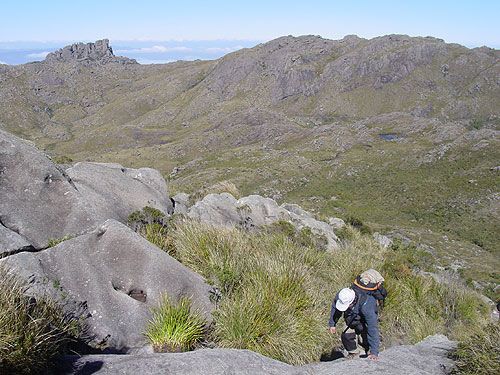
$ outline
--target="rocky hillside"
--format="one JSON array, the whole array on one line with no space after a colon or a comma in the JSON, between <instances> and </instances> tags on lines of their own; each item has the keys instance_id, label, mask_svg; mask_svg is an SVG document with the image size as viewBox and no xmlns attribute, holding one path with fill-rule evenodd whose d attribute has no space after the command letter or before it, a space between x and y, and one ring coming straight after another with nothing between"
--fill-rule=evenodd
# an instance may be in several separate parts
<instances>
[{"instance_id":1,"label":"rocky hillside","mask_svg":"<svg viewBox=\"0 0 500 375\"><path fill-rule=\"evenodd\" d=\"M396 231L431 244L444 266L460 270L465 278L482 281L478 286L491 295L498 282L498 229L500 204L498 199L499 51L485 47L470 49L430 37L422 38L391 35L367 40L352 35L336 41L313 36L283 37L255 47L238 51L214 61L200 61L144 66L125 58L115 57L107 41L69 46L48 56L45 61L17 66L0 66L0 127L33 141L59 160L115 162L134 167L153 166L170 178L173 190L193 192L222 180L230 180L245 194L261 194L282 201L295 201L320 215L358 218L385 232Z\"/></svg>"},{"instance_id":2,"label":"rocky hillside","mask_svg":"<svg viewBox=\"0 0 500 375\"><path fill-rule=\"evenodd\" d=\"M190 207L183 205L183 194L170 200L165 182L155 169L129 169L120 165L82 162L66 168L55 163L30 143L0 130L1 195L0 206L0 268L7 269L29 285L22 291L31 297L29 308L33 311L47 296L63 308L65 316L78 319L79 325L75 338L85 352L99 352L95 355L67 356L57 359L57 373L72 374L102 373L107 374L163 373L190 374L218 373L251 374L321 374L351 371L378 374L420 373L437 374L454 366L446 354L456 345L443 336L432 336L415 346L397 346L382 352L378 363L362 360L317 363L295 367L247 350L207 349L187 353L167 354L152 353L144 334L145 327L151 318L151 309L157 306L165 293L175 300L187 296L209 324L212 320L211 314L216 307L211 296L216 292L204 278L146 240L125 224L130 221L130 213L149 205L168 215L176 211L197 222L220 226L239 226L249 230L285 221L299 230L306 228L317 238L325 239L314 244L316 253L320 244L327 251L338 251L338 238L335 233L342 228L343 221L332 217L329 223L319 221L297 205L285 204L280 206L271 199L253 195L237 200L228 194L210 194ZM8 369L1 358L0 370ZM9 350L4 348L1 355L6 357Z\"/></svg>"}]
</instances>

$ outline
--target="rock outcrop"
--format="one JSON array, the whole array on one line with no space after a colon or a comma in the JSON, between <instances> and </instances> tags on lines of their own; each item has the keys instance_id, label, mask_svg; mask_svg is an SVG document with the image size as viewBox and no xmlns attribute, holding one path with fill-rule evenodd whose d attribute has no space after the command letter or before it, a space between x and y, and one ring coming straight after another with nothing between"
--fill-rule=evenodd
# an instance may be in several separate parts
<instances>
[{"instance_id":1,"label":"rock outcrop","mask_svg":"<svg viewBox=\"0 0 500 375\"><path fill-rule=\"evenodd\" d=\"M65 171L81 195L89 204L100 221L112 218L125 223L129 214L146 206L151 206L167 214L173 213L173 206L171 201L168 197L166 182L158 171L150 168L130 169L114 163L97 163L79 162Z\"/></svg>"},{"instance_id":2,"label":"rock outcrop","mask_svg":"<svg viewBox=\"0 0 500 375\"><path fill-rule=\"evenodd\" d=\"M29 292L35 296L48 295L59 301L69 315L85 318L86 329L81 338L88 345L114 351L125 351L146 345L144 332L152 307L158 305L162 294L166 294L175 301L184 296L189 297L195 306L210 322L212 305L209 299L209 287L202 278L150 243L124 224L131 212L150 206L169 214L174 210L164 180L158 171L149 168L127 169L117 164L79 163L65 171L32 145L6 132L0 131L0 257L4 257L0 262L30 284ZM49 249L49 244L64 241Z\"/></svg>"},{"instance_id":3,"label":"rock outcrop","mask_svg":"<svg viewBox=\"0 0 500 375\"><path fill-rule=\"evenodd\" d=\"M0 241L0 252L11 252L29 246L39 249L46 247L50 239L57 239L67 236L74 236L94 228L107 219L115 219L125 223L129 214L146 206L151 206L167 213L171 213L173 209L164 180L158 171L149 168L127 169L117 164L79 163L65 171L54 163L50 159L31 144L6 132L0 131L0 225L9 230L9 234Z\"/></svg>"},{"instance_id":4,"label":"rock outcrop","mask_svg":"<svg viewBox=\"0 0 500 375\"><path fill-rule=\"evenodd\" d=\"M399 346L391 348L381 353L379 362L372 362L366 359L350 360L339 360L308 365L300 367L294 367L247 350L217 349L200 350L188 353L168 354L149 354L124 356L114 355L95 355L80 357L65 357L60 363L59 373L80 374L151 374L202 375L206 374L223 375L227 374L242 375L267 374L279 375L300 374L354 374L401 375L442 374L446 373L451 369L453 364L451 360L447 358L447 352L454 347L454 343L443 336L431 336L419 344L412 346Z\"/></svg>"},{"instance_id":5,"label":"rock outcrop","mask_svg":"<svg viewBox=\"0 0 500 375\"><path fill-rule=\"evenodd\" d=\"M93 215L90 208L64 171L57 167L50 159L31 144L6 132L0 131L0 220L3 225L17 234L27 242L37 248L44 248L50 239L60 238L66 235L73 235L98 224ZM7 248L14 248L14 244L7 244Z\"/></svg>"},{"instance_id":6,"label":"rock outcrop","mask_svg":"<svg viewBox=\"0 0 500 375\"><path fill-rule=\"evenodd\" d=\"M150 309L159 304L162 294L166 294L175 301L184 296L192 300L194 308L201 312L209 322L212 305L209 299L210 286L205 283L204 279L153 245L126 226L114 220L109 220L92 232L63 242L52 248L34 253L25 252L10 256L0 261L19 276L31 282L31 291L37 294L49 294L62 302L67 310L74 310L75 306L85 306L83 313L87 316L85 338L90 346L115 351L126 351L132 348L144 347L147 343L143 332L150 317Z\"/></svg>"},{"instance_id":7,"label":"rock outcrop","mask_svg":"<svg viewBox=\"0 0 500 375\"><path fill-rule=\"evenodd\" d=\"M282 220L291 223L299 231L307 227L314 236L323 240L323 247L327 250L331 251L338 247L338 239L335 234L332 226L322 221L317 220L308 212L302 209L300 206L292 204L284 204L280 206L273 199L264 197L257 195L252 195L236 200L230 193L223 193L219 194L209 194L189 208L187 216L193 219L213 225L232 227L232 226L239 226L247 229L269 225ZM318 245L322 242L318 240Z\"/></svg>"},{"instance_id":8,"label":"rock outcrop","mask_svg":"<svg viewBox=\"0 0 500 375\"><path fill-rule=\"evenodd\" d=\"M112 48L109 44L109 39L102 39L104 40L99 40L93 43L77 43L70 45L64 47L47 55L45 61L50 62L54 61L63 62L90 61L109 62L132 63L136 63L135 60L122 57L116 57L113 52Z\"/></svg>"}]
</instances>

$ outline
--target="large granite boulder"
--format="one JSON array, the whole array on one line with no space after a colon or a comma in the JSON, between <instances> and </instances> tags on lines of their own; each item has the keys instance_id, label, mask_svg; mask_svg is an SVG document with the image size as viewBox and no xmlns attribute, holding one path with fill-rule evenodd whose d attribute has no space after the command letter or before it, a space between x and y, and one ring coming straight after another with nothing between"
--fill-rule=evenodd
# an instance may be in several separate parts
<instances>
[{"instance_id":1,"label":"large granite boulder","mask_svg":"<svg viewBox=\"0 0 500 375\"><path fill-rule=\"evenodd\" d=\"M88 345L118 351L146 346L144 331L149 318L151 307L158 305L161 295L165 293L175 301L185 295L192 300L194 308L200 311L209 321L212 307L209 297L210 286L198 275L124 225L114 220L109 220L94 231L63 242L52 248L34 253L25 252L9 256L0 261L22 278L31 281L33 294L45 293L57 298L73 313L76 306L86 305Z\"/></svg>"},{"instance_id":2,"label":"large granite boulder","mask_svg":"<svg viewBox=\"0 0 500 375\"><path fill-rule=\"evenodd\" d=\"M264 197L257 195L252 195L236 200L230 193L222 193L220 194L210 194L201 200L195 203L188 211L188 216L192 219L213 225L230 227L235 226L239 226L247 229L269 225L281 220L289 222L299 231L305 228L310 229L313 235L324 240L316 243L324 243L325 250L335 250L338 246L338 239L334 232L334 228L327 223L316 219L308 212L304 210L298 205L286 204L279 206L273 199Z\"/></svg>"},{"instance_id":3,"label":"large granite boulder","mask_svg":"<svg viewBox=\"0 0 500 375\"><path fill-rule=\"evenodd\" d=\"M16 233L27 242L37 248L44 248L50 238L60 238L68 234L76 234L97 224L91 209L64 171L56 166L50 159L31 144L9 133L0 130L0 223L7 228Z\"/></svg>"},{"instance_id":4,"label":"large granite boulder","mask_svg":"<svg viewBox=\"0 0 500 375\"><path fill-rule=\"evenodd\" d=\"M294 367L247 350L223 349L208 349L185 353L128 355L95 355L79 357L75 356L69 356L62 359L59 366L59 374L121 374L125 375L142 374L201 375L207 374L222 375L228 374L241 375L272 374L276 375L301 374L355 374L396 375L407 374L411 375L432 374L441 375L447 373L453 367L453 363L447 356L448 351L454 347L454 343L441 335L430 337L416 345L399 346L393 347L381 353L378 362L373 362L366 359L348 360L342 359L330 362L322 362L299 367Z\"/></svg>"},{"instance_id":5,"label":"large granite boulder","mask_svg":"<svg viewBox=\"0 0 500 375\"><path fill-rule=\"evenodd\" d=\"M0 129L0 226L8 230L2 229L3 237L0 241L0 253L9 254L30 246L38 250L46 247L50 239L57 239L67 236L74 236L94 228L105 220L111 218L125 223L129 214L146 206L151 206L167 213L171 213L173 208L164 179L158 171L149 168L131 169L125 168L118 164L79 163L65 171L53 162L32 144Z\"/></svg>"},{"instance_id":6,"label":"large granite boulder","mask_svg":"<svg viewBox=\"0 0 500 375\"><path fill-rule=\"evenodd\" d=\"M151 206L167 214L173 213L173 206L171 201L168 197L167 185L163 177L157 170L149 168L132 169L113 163L99 163L79 162L65 171L83 198L87 202L98 221L103 221L110 218L126 223L129 214L146 206Z\"/></svg>"}]
</instances>

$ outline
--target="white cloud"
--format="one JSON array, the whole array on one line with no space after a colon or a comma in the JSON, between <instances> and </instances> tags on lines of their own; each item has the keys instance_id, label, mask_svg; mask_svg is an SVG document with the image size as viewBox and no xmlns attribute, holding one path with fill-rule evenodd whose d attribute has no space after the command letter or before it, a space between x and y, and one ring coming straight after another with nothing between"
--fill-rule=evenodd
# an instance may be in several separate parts
<instances>
[{"instance_id":1,"label":"white cloud","mask_svg":"<svg viewBox=\"0 0 500 375\"><path fill-rule=\"evenodd\" d=\"M144 64L142 65L149 64L164 64L169 63L174 61L176 60L161 60L143 59L137 59L136 61L140 64Z\"/></svg>"},{"instance_id":2,"label":"white cloud","mask_svg":"<svg viewBox=\"0 0 500 375\"><path fill-rule=\"evenodd\" d=\"M205 49L205 52L212 54L227 53L233 52L240 49L244 48L243 46L239 45L231 47L210 47Z\"/></svg>"},{"instance_id":3,"label":"white cloud","mask_svg":"<svg viewBox=\"0 0 500 375\"><path fill-rule=\"evenodd\" d=\"M134 49L129 49L117 50L114 52L119 53L157 53L178 52L187 52L192 50L191 48L183 46L169 47L168 47L161 45L155 45L151 47L146 47Z\"/></svg>"},{"instance_id":4,"label":"white cloud","mask_svg":"<svg viewBox=\"0 0 500 375\"><path fill-rule=\"evenodd\" d=\"M2 61L0 61L0 64L7 65L8 65L6 62Z\"/></svg>"},{"instance_id":5,"label":"white cloud","mask_svg":"<svg viewBox=\"0 0 500 375\"><path fill-rule=\"evenodd\" d=\"M42 51L44 52L36 53L31 53L27 55L27 57L32 58L41 58L43 59L51 52L47 51Z\"/></svg>"}]
</instances>

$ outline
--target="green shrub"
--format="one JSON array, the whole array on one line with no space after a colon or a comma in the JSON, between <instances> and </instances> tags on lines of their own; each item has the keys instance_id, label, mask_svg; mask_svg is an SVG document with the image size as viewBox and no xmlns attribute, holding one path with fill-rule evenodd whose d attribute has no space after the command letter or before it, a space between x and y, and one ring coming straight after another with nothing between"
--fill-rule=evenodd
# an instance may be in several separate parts
<instances>
[{"instance_id":1,"label":"green shrub","mask_svg":"<svg viewBox=\"0 0 500 375\"><path fill-rule=\"evenodd\" d=\"M145 206L142 210L138 210L131 213L128 217L127 221L129 226L131 226L134 230L139 231L145 226L149 224L159 224L166 227L167 218L165 214L161 211L155 208L149 206Z\"/></svg>"},{"instance_id":2,"label":"green shrub","mask_svg":"<svg viewBox=\"0 0 500 375\"><path fill-rule=\"evenodd\" d=\"M198 341L203 337L204 333L205 321L195 312L191 312L191 303L189 299L185 298L181 298L177 305L171 302L168 296L163 296L160 306L152 310L153 316L147 327L145 334L157 352L175 352L191 350Z\"/></svg>"},{"instance_id":3,"label":"green shrub","mask_svg":"<svg viewBox=\"0 0 500 375\"><path fill-rule=\"evenodd\" d=\"M364 223L358 218L353 216L348 216L345 221L348 224L357 229L363 234L371 234L372 232L371 228Z\"/></svg>"},{"instance_id":4,"label":"green shrub","mask_svg":"<svg viewBox=\"0 0 500 375\"><path fill-rule=\"evenodd\" d=\"M471 120L470 120L469 124L471 128L478 130L482 128L484 126L486 121L484 119L476 118Z\"/></svg>"},{"instance_id":5,"label":"green shrub","mask_svg":"<svg viewBox=\"0 0 500 375\"><path fill-rule=\"evenodd\" d=\"M496 374L500 374L500 351L498 345L500 341L500 325L497 323L491 323L476 333L470 334L468 338L460 342L455 350L451 353L451 357L455 360L456 367L453 373L458 374L483 375Z\"/></svg>"},{"instance_id":6,"label":"green shrub","mask_svg":"<svg viewBox=\"0 0 500 375\"><path fill-rule=\"evenodd\" d=\"M0 374L26 374L39 373L47 370L51 364L51 360L63 350L77 328L75 321L65 317L59 307L53 302L46 298L34 298L26 295L27 285L18 279L0 265L0 284L2 288L0 295Z\"/></svg>"},{"instance_id":7,"label":"green shrub","mask_svg":"<svg viewBox=\"0 0 500 375\"><path fill-rule=\"evenodd\" d=\"M419 249L412 245L404 245L400 242L396 242L386 254L381 270L386 279L385 284L389 294L382 315L382 326L386 343L390 345L395 343L404 342L415 343L430 335L437 333L445 334L453 339L458 339L469 332L470 327L476 327L482 325L486 311L486 307L477 293L467 288L463 282L452 276L440 275L438 281L432 277L419 274L423 269L432 269L432 256L428 253Z\"/></svg>"}]
</instances>

